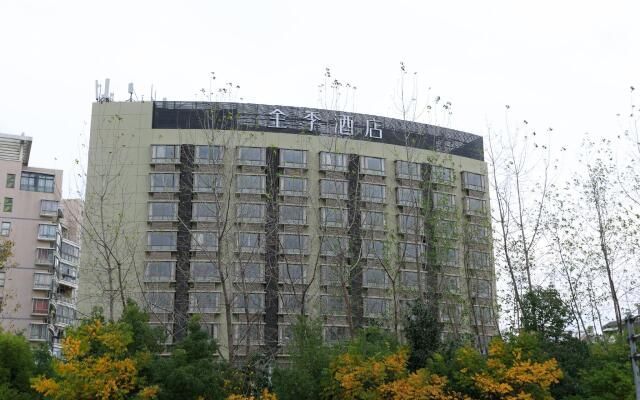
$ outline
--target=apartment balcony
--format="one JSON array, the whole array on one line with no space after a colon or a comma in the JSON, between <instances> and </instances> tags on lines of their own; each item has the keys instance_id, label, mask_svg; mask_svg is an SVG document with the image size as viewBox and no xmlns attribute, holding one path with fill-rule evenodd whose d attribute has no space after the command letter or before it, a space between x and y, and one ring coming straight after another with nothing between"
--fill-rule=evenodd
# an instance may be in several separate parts
<instances>
[{"instance_id":1,"label":"apartment balcony","mask_svg":"<svg viewBox=\"0 0 640 400\"><path fill-rule=\"evenodd\" d=\"M76 309L76 304L77 300L75 296L67 296L57 293L52 296L53 303L57 306L62 306L69 307L75 309Z\"/></svg>"},{"instance_id":2,"label":"apartment balcony","mask_svg":"<svg viewBox=\"0 0 640 400\"><path fill-rule=\"evenodd\" d=\"M36 248L35 264L39 266L54 266L54 259L55 249L51 248Z\"/></svg>"},{"instance_id":3,"label":"apartment balcony","mask_svg":"<svg viewBox=\"0 0 640 400\"><path fill-rule=\"evenodd\" d=\"M32 308L31 315L45 316L49 314L49 310L50 300L47 298L33 298L32 301Z\"/></svg>"},{"instance_id":4,"label":"apartment balcony","mask_svg":"<svg viewBox=\"0 0 640 400\"><path fill-rule=\"evenodd\" d=\"M68 267L58 272L57 279L58 284L64 285L74 289L78 287L77 269L72 267Z\"/></svg>"}]
</instances>

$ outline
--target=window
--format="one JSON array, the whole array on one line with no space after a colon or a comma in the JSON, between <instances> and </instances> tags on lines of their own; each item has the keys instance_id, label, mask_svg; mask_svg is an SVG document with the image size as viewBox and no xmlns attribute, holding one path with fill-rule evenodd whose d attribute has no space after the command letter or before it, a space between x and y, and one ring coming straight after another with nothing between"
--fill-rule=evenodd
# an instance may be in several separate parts
<instances>
[{"instance_id":1,"label":"window","mask_svg":"<svg viewBox=\"0 0 640 400\"><path fill-rule=\"evenodd\" d=\"M11 231L11 222L2 222L0 226L0 236L9 236Z\"/></svg>"},{"instance_id":2,"label":"window","mask_svg":"<svg viewBox=\"0 0 640 400\"><path fill-rule=\"evenodd\" d=\"M280 182L280 192L282 195L293 196L306 196L307 192L307 178L289 177L281 177Z\"/></svg>"},{"instance_id":3,"label":"window","mask_svg":"<svg viewBox=\"0 0 640 400\"><path fill-rule=\"evenodd\" d=\"M180 159L180 147L176 145L151 145L152 152L151 159L151 163L165 163L169 164L174 163L179 163Z\"/></svg>"},{"instance_id":4,"label":"window","mask_svg":"<svg viewBox=\"0 0 640 400\"><path fill-rule=\"evenodd\" d=\"M260 263L237 263L235 266L234 274L234 279L236 282L251 283L260 283L264 282L264 265Z\"/></svg>"},{"instance_id":5,"label":"window","mask_svg":"<svg viewBox=\"0 0 640 400\"><path fill-rule=\"evenodd\" d=\"M264 335L264 331L262 326L258 324L252 324L240 323L233 326L233 335L234 344L241 345L249 343L254 344L259 344L263 342Z\"/></svg>"},{"instance_id":6,"label":"window","mask_svg":"<svg viewBox=\"0 0 640 400\"><path fill-rule=\"evenodd\" d=\"M49 310L49 299L39 298L33 298L32 301L32 314L44 314L44 315L48 314Z\"/></svg>"},{"instance_id":7,"label":"window","mask_svg":"<svg viewBox=\"0 0 640 400\"><path fill-rule=\"evenodd\" d=\"M195 148L195 164L220 164L223 162L224 154L224 147L220 146L197 145Z\"/></svg>"},{"instance_id":8,"label":"window","mask_svg":"<svg viewBox=\"0 0 640 400\"><path fill-rule=\"evenodd\" d=\"M264 312L264 293L235 293L233 300L233 307L235 312L245 312L246 308L250 312Z\"/></svg>"},{"instance_id":9,"label":"window","mask_svg":"<svg viewBox=\"0 0 640 400\"><path fill-rule=\"evenodd\" d=\"M324 264L326 265L321 265L321 280L322 284L327 285L335 285L343 283L348 281L348 277L346 275L346 269L338 266Z\"/></svg>"},{"instance_id":10,"label":"window","mask_svg":"<svg viewBox=\"0 0 640 400\"><path fill-rule=\"evenodd\" d=\"M302 309L302 296L299 294L288 294L284 293L280 295L280 314L293 314L300 313Z\"/></svg>"},{"instance_id":11,"label":"window","mask_svg":"<svg viewBox=\"0 0 640 400\"><path fill-rule=\"evenodd\" d=\"M278 333L279 343L285 345L289 343L293 340L293 329L291 325L279 325L278 328Z\"/></svg>"},{"instance_id":12,"label":"window","mask_svg":"<svg viewBox=\"0 0 640 400\"><path fill-rule=\"evenodd\" d=\"M257 203L238 203L236 206L236 218L238 222L253 223L261 223L265 221L266 206L265 204Z\"/></svg>"},{"instance_id":13,"label":"window","mask_svg":"<svg viewBox=\"0 0 640 400\"><path fill-rule=\"evenodd\" d=\"M470 224L469 226L470 234L470 238L471 242L476 243L486 243L489 239L489 227L483 225L475 224Z\"/></svg>"},{"instance_id":14,"label":"window","mask_svg":"<svg viewBox=\"0 0 640 400\"><path fill-rule=\"evenodd\" d=\"M482 175L470 172L462 172L463 188L478 191L485 191L484 177Z\"/></svg>"},{"instance_id":15,"label":"window","mask_svg":"<svg viewBox=\"0 0 640 400\"><path fill-rule=\"evenodd\" d=\"M464 198L465 213L469 215L484 215L486 211L486 201L482 199L475 198L469 197Z\"/></svg>"},{"instance_id":16,"label":"window","mask_svg":"<svg viewBox=\"0 0 640 400\"><path fill-rule=\"evenodd\" d=\"M220 280L220 272L217 264L212 263L214 262L202 261L192 261L190 264L190 275L191 279L195 282L211 282Z\"/></svg>"},{"instance_id":17,"label":"window","mask_svg":"<svg viewBox=\"0 0 640 400\"><path fill-rule=\"evenodd\" d=\"M76 284L78 275L76 267L69 265L63 262L60 262L59 267L59 279L63 282L71 283L72 284Z\"/></svg>"},{"instance_id":18,"label":"window","mask_svg":"<svg viewBox=\"0 0 640 400\"><path fill-rule=\"evenodd\" d=\"M438 183L442 183L451 184L454 182L454 178L453 169L441 166L431 165L431 182Z\"/></svg>"},{"instance_id":19,"label":"window","mask_svg":"<svg viewBox=\"0 0 640 400\"><path fill-rule=\"evenodd\" d=\"M305 225L307 220L307 206L283 205L279 205L279 220L280 224Z\"/></svg>"},{"instance_id":20,"label":"window","mask_svg":"<svg viewBox=\"0 0 640 400\"><path fill-rule=\"evenodd\" d=\"M175 261L153 261L147 263L144 277L146 282L169 282L173 280L175 265Z\"/></svg>"},{"instance_id":21,"label":"window","mask_svg":"<svg viewBox=\"0 0 640 400\"><path fill-rule=\"evenodd\" d=\"M327 227L347 227L347 209L339 208L333 208L323 207L320 209L321 213L321 225Z\"/></svg>"},{"instance_id":22,"label":"window","mask_svg":"<svg viewBox=\"0 0 640 400\"><path fill-rule=\"evenodd\" d=\"M47 341L49 336L48 324L40 324L32 323L29 327L29 340L38 341Z\"/></svg>"},{"instance_id":23,"label":"window","mask_svg":"<svg viewBox=\"0 0 640 400\"><path fill-rule=\"evenodd\" d=\"M241 252L255 252L262 251L262 247L264 243L263 234L259 233L251 232L238 232L237 235L237 240L238 250Z\"/></svg>"},{"instance_id":24,"label":"window","mask_svg":"<svg viewBox=\"0 0 640 400\"><path fill-rule=\"evenodd\" d=\"M59 203L58 201L50 200L41 200L41 205L40 214L43 215L56 216L58 212L59 207Z\"/></svg>"},{"instance_id":25,"label":"window","mask_svg":"<svg viewBox=\"0 0 640 400\"><path fill-rule=\"evenodd\" d=\"M4 287L5 283L5 279L6 273L4 272L0 272L0 287Z\"/></svg>"},{"instance_id":26,"label":"window","mask_svg":"<svg viewBox=\"0 0 640 400\"><path fill-rule=\"evenodd\" d=\"M218 219L219 209L219 205L214 202L192 202L192 219L195 221L215 221Z\"/></svg>"},{"instance_id":27,"label":"window","mask_svg":"<svg viewBox=\"0 0 640 400\"><path fill-rule=\"evenodd\" d=\"M401 271L401 278L402 284L408 287L417 287L418 285L418 272L416 271L408 271L404 270L406 271Z\"/></svg>"},{"instance_id":28,"label":"window","mask_svg":"<svg viewBox=\"0 0 640 400\"><path fill-rule=\"evenodd\" d=\"M363 229L380 230L384 230L385 226L385 220L383 212L373 211L361 211L361 225Z\"/></svg>"},{"instance_id":29,"label":"window","mask_svg":"<svg viewBox=\"0 0 640 400\"><path fill-rule=\"evenodd\" d=\"M346 315L346 309L344 299L342 296L324 295L322 297L323 301L324 315Z\"/></svg>"},{"instance_id":30,"label":"window","mask_svg":"<svg viewBox=\"0 0 640 400\"><path fill-rule=\"evenodd\" d=\"M364 174L377 175L385 176L385 160L382 158L364 156L360 156L360 172Z\"/></svg>"},{"instance_id":31,"label":"window","mask_svg":"<svg viewBox=\"0 0 640 400\"><path fill-rule=\"evenodd\" d=\"M72 324L75 320L76 314L75 309L71 307L63 305L56 305L56 309L55 322L57 324L63 324L68 325Z\"/></svg>"},{"instance_id":32,"label":"window","mask_svg":"<svg viewBox=\"0 0 640 400\"><path fill-rule=\"evenodd\" d=\"M16 175L14 174L7 174L6 179L6 188L15 188L15 181Z\"/></svg>"},{"instance_id":33,"label":"window","mask_svg":"<svg viewBox=\"0 0 640 400\"><path fill-rule=\"evenodd\" d=\"M238 165L251 165L262 166L266 165L266 149L257 147L238 147L236 160Z\"/></svg>"},{"instance_id":34,"label":"window","mask_svg":"<svg viewBox=\"0 0 640 400\"><path fill-rule=\"evenodd\" d=\"M320 182L320 197L323 198L344 199L345 200L348 198L347 193L347 181L341 180L331 180L322 179Z\"/></svg>"},{"instance_id":35,"label":"window","mask_svg":"<svg viewBox=\"0 0 640 400\"><path fill-rule=\"evenodd\" d=\"M378 260L382 260L384 258L385 254L384 242L379 240L372 240L362 239L362 257L366 258L370 258Z\"/></svg>"},{"instance_id":36,"label":"window","mask_svg":"<svg viewBox=\"0 0 640 400\"><path fill-rule=\"evenodd\" d=\"M280 149L280 167L297 168L307 168L307 150Z\"/></svg>"},{"instance_id":37,"label":"window","mask_svg":"<svg viewBox=\"0 0 640 400\"><path fill-rule=\"evenodd\" d=\"M4 200L3 208L3 212L12 212L13 204L13 198L5 197Z\"/></svg>"},{"instance_id":38,"label":"window","mask_svg":"<svg viewBox=\"0 0 640 400\"><path fill-rule=\"evenodd\" d=\"M383 316L387 314L388 304L388 300L381 298L364 298L364 317L379 317Z\"/></svg>"},{"instance_id":39,"label":"window","mask_svg":"<svg viewBox=\"0 0 640 400\"><path fill-rule=\"evenodd\" d=\"M150 192L174 192L178 190L178 175L173 173L150 173Z\"/></svg>"},{"instance_id":40,"label":"window","mask_svg":"<svg viewBox=\"0 0 640 400\"><path fill-rule=\"evenodd\" d=\"M412 207L422 207L422 192L420 189L403 187L397 187L397 204L400 205Z\"/></svg>"},{"instance_id":41,"label":"window","mask_svg":"<svg viewBox=\"0 0 640 400\"><path fill-rule=\"evenodd\" d=\"M37 248L36 251L36 264L39 265L53 265L54 261L54 249L52 248Z\"/></svg>"},{"instance_id":42,"label":"window","mask_svg":"<svg viewBox=\"0 0 640 400\"><path fill-rule=\"evenodd\" d=\"M44 224L40 224L38 227L38 239L41 240L55 240L56 238L57 225Z\"/></svg>"},{"instance_id":43,"label":"window","mask_svg":"<svg viewBox=\"0 0 640 400\"><path fill-rule=\"evenodd\" d=\"M471 291L473 295L479 298L486 299L491 298L492 289L491 288L491 282L487 280L471 280Z\"/></svg>"},{"instance_id":44,"label":"window","mask_svg":"<svg viewBox=\"0 0 640 400\"><path fill-rule=\"evenodd\" d=\"M370 202L379 203L384 203L386 196L386 187L383 185L374 184L366 183L360 183L361 195L361 200Z\"/></svg>"},{"instance_id":45,"label":"window","mask_svg":"<svg viewBox=\"0 0 640 400\"><path fill-rule=\"evenodd\" d=\"M398 243L398 250L399 258L404 261L418 261L422 254L422 245L415 243Z\"/></svg>"},{"instance_id":46,"label":"window","mask_svg":"<svg viewBox=\"0 0 640 400\"><path fill-rule=\"evenodd\" d=\"M42 273L34 273L34 279L33 288L37 290L50 290L53 276L54 275Z\"/></svg>"},{"instance_id":47,"label":"window","mask_svg":"<svg viewBox=\"0 0 640 400\"><path fill-rule=\"evenodd\" d=\"M279 234L280 244L283 254L307 254L308 250L308 235L292 234Z\"/></svg>"},{"instance_id":48,"label":"window","mask_svg":"<svg viewBox=\"0 0 640 400\"><path fill-rule=\"evenodd\" d=\"M148 232L148 247L149 251L176 251L177 239L177 232L170 232Z\"/></svg>"},{"instance_id":49,"label":"window","mask_svg":"<svg viewBox=\"0 0 640 400\"><path fill-rule=\"evenodd\" d=\"M490 267L490 257L489 253L485 252L475 251L469 251L470 263L470 267L473 268L486 269Z\"/></svg>"},{"instance_id":50,"label":"window","mask_svg":"<svg viewBox=\"0 0 640 400\"><path fill-rule=\"evenodd\" d=\"M50 193L54 193L54 176L46 174L31 172L22 171L21 175L20 186L20 190L27 191L41 192Z\"/></svg>"},{"instance_id":51,"label":"window","mask_svg":"<svg viewBox=\"0 0 640 400\"><path fill-rule=\"evenodd\" d=\"M300 284L304 283L305 272L304 265L300 264L280 263L279 266L279 282L284 283L296 283Z\"/></svg>"},{"instance_id":52,"label":"window","mask_svg":"<svg viewBox=\"0 0 640 400\"><path fill-rule=\"evenodd\" d=\"M368 268L363 271L363 286L366 287L384 288L387 284L387 273L382 269L372 268Z\"/></svg>"},{"instance_id":53,"label":"window","mask_svg":"<svg viewBox=\"0 0 640 400\"><path fill-rule=\"evenodd\" d=\"M480 325L493 326L494 322L492 310L490 307L476 305L474 306L475 322L476 325Z\"/></svg>"},{"instance_id":54,"label":"window","mask_svg":"<svg viewBox=\"0 0 640 400\"><path fill-rule=\"evenodd\" d=\"M349 340L349 328L346 326L326 326L324 330L325 336L325 341L329 343L334 343Z\"/></svg>"},{"instance_id":55,"label":"window","mask_svg":"<svg viewBox=\"0 0 640 400\"><path fill-rule=\"evenodd\" d=\"M201 173L194 173L193 189L195 192L206 193L216 193L220 192L223 188L223 181L221 176L217 174Z\"/></svg>"},{"instance_id":56,"label":"window","mask_svg":"<svg viewBox=\"0 0 640 400\"><path fill-rule=\"evenodd\" d=\"M146 298L149 307L152 312L157 313L173 313L174 309L173 302L174 304L174 292L148 292Z\"/></svg>"},{"instance_id":57,"label":"window","mask_svg":"<svg viewBox=\"0 0 640 400\"><path fill-rule=\"evenodd\" d=\"M436 237L448 239L454 239L457 234L456 221L450 220L438 220L436 223L435 231L434 233Z\"/></svg>"},{"instance_id":58,"label":"window","mask_svg":"<svg viewBox=\"0 0 640 400\"><path fill-rule=\"evenodd\" d=\"M396 161L396 177L403 179L407 179L420 181L422 180L421 171L421 164L417 163L405 161Z\"/></svg>"},{"instance_id":59,"label":"window","mask_svg":"<svg viewBox=\"0 0 640 400\"><path fill-rule=\"evenodd\" d=\"M423 234L424 222L421 216L405 214L399 214L398 217L398 225L400 233L411 234Z\"/></svg>"},{"instance_id":60,"label":"window","mask_svg":"<svg viewBox=\"0 0 640 400\"><path fill-rule=\"evenodd\" d=\"M217 312L219 305L219 292L189 292L189 312L194 313L208 313Z\"/></svg>"},{"instance_id":61,"label":"window","mask_svg":"<svg viewBox=\"0 0 640 400\"><path fill-rule=\"evenodd\" d=\"M206 332L209 339L218 340L219 324L217 323L201 322L201 329Z\"/></svg>"},{"instance_id":62,"label":"window","mask_svg":"<svg viewBox=\"0 0 640 400\"><path fill-rule=\"evenodd\" d=\"M455 195L447 193L439 192L433 192L433 206L435 210L450 212L455 211Z\"/></svg>"},{"instance_id":63,"label":"window","mask_svg":"<svg viewBox=\"0 0 640 400\"><path fill-rule=\"evenodd\" d=\"M456 323L460 322L462 311L462 306L459 304L440 304L440 318L441 322L452 322Z\"/></svg>"},{"instance_id":64,"label":"window","mask_svg":"<svg viewBox=\"0 0 640 400\"><path fill-rule=\"evenodd\" d=\"M218 251L218 237L216 233L211 231L207 232L198 231L196 232L192 232L191 239L191 251Z\"/></svg>"},{"instance_id":65,"label":"window","mask_svg":"<svg viewBox=\"0 0 640 400\"><path fill-rule=\"evenodd\" d=\"M61 259L72 263L77 264L79 260L80 254L80 248L77 246L62 240L60 247L60 253Z\"/></svg>"},{"instance_id":66,"label":"window","mask_svg":"<svg viewBox=\"0 0 640 400\"><path fill-rule=\"evenodd\" d=\"M460 292L460 280L458 276L443 275L440 279L441 291L447 293L451 293L455 294Z\"/></svg>"},{"instance_id":67,"label":"window","mask_svg":"<svg viewBox=\"0 0 640 400\"><path fill-rule=\"evenodd\" d=\"M329 171L347 171L347 156L346 154L326 152L320 152L320 170Z\"/></svg>"},{"instance_id":68,"label":"window","mask_svg":"<svg viewBox=\"0 0 640 400\"><path fill-rule=\"evenodd\" d=\"M265 193L266 183L266 176L262 175L236 175L236 193L247 193L260 194Z\"/></svg>"},{"instance_id":69,"label":"window","mask_svg":"<svg viewBox=\"0 0 640 400\"><path fill-rule=\"evenodd\" d=\"M177 202L149 202L149 221L168 221L177 220Z\"/></svg>"},{"instance_id":70,"label":"window","mask_svg":"<svg viewBox=\"0 0 640 400\"><path fill-rule=\"evenodd\" d=\"M456 267L458 263L458 250L455 248L448 247L450 248L441 248L438 255L441 264L447 266Z\"/></svg>"},{"instance_id":71,"label":"window","mask_svg":"<svg viewBox=\"0 0 640 400\"><path fill-rule=\"evenodd\" d=\"M347 237L341 236L325 236L321 238L320 254L324 256L334 256L343 255L347 252L348 242Z\"/></svg>"}]
</instances>

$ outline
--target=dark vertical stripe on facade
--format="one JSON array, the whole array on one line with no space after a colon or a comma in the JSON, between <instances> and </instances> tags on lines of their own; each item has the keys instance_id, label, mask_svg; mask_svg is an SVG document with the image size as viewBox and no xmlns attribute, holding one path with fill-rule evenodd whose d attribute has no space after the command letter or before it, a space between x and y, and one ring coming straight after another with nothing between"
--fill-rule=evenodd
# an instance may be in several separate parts
<instances>
[{"instance_id":1,"label":"dark vertical stripe on facade","mask_svg":"<svg viewBox=\"0 0 640 400\"><path fill-rule=\"evenodd\" d=\"M426 163L421 163L422 179L422 187L424 226L426 241L425 247L426 257L422 265L422 269L426 271L426 281L424 287L425 293L421 294L425 300L428 308L438 319L438 310L439 298L438 283L439 267L437 261L435 234L436 221L437 217L434 212L433 195L433 190L431 180L431 165Z\"/></svg>"},{"instance_id":2,"label":"dark vertical stripe on facade","mask_svg":"<svg viewBox=\"0 0 640 400\"><path fill-rule=\"evenodd\" d=\"M190 234L192 215L192 203L194 159L194 145L180 145L180 160L181 166L179 186L178 220L177 247L177 258L175 276L176 285L175 288L174 311L174 340L179 340L186 336L188 318L189 298L190 260L191 243Z\"/></svg>"},{"instance_id":3,"label":"dark vertical stripe on facade","mask_svg":"<svg viewBox=\"0 0 640 400\"><path fill-rule=\"evenodd\" d=\"M278 200L279 182L278 177L279 149L271 147L266 150L267 169L266 172L266 183L267 199L265 233L266 242L265 251L265 277L266 281L265 300L265 343L269 354L275 355L277 351L278 341L278 279L279 275L278 270L278 249L279 245L278 234Z\"/></svg>"},{"instance_id":4,"label":"dark vertical stripe on facade","mask_svg":"<svg viewBox=\"0 0 640 400\"><path fill-rule=\"evenodd\" d=\"M363 290L362 286L363 282L362 264L359 256L361 251L361 226L360 203L359 176L359 156L354 154L350 154L349 158L347 178L348 178L348 201L347 205L348 215L349 257L350 283L350 291L351 313L354 327L359 328L364 325L363 308Z\"/></svg>"}]
</instances>

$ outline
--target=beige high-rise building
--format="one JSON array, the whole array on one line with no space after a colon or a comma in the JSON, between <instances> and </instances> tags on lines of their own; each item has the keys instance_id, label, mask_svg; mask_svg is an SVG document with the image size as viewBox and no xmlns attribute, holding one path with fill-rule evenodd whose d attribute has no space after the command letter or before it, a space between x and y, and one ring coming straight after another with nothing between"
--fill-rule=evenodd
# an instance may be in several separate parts
<instances>
[{"instance_id":1,"label":"beige high-rise building","mask_svg":"<svg viewBox=\"0 0 640 400\"><path fill-rule=\"evenodd\" d=\"M152 323L166 329L168 345L185 335L186 322L191 314L200 314L203 325L228 355L240 356L260 349L275 354L291 338L291 325L298 315L305 314L322 319L325 339L330 342L346 339L361 326L379 325L401 334L408 307L415 298L423 298L443 324L444 335L467 337L482 346L496 332L495 287L485 161L481 137L441 127L369 115L304 108L250 104L158 101L154 102L109 102L93 104L86 199L86 224L96 228L83 237L80 307L86 312L97 306L116 319L126 298L132 297L150 311Z\"/></svg>"},{"instance_id":2,"label":"beige high-rise building","mask_svg":"<svg viewBox=\"0 0 640 400\"><path fill-rule=\"evenodd\" d=\"M75 321L76 311L76 291L78 286L79 228L74 216L81 216L81 200L62 200L62 171L29 166L29 160L32 137L0 134L0 170L3 207L0 213L0 239L13 242L12 256L0 269L0 326L5 330L22 334L33 343L45 342L50 344L55 353L59 353L61 340L64 336L64 329Z\"/></svg>"}]
</instances>

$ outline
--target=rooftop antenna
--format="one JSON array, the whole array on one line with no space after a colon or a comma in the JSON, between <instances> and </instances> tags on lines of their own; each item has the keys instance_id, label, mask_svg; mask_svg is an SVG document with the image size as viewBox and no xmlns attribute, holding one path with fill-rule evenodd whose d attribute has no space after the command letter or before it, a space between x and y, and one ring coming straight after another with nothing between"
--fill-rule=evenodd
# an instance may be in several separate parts
<instances>
[{"instance_id":1,"label":"rooftop antenna","mask_svg":"<svg viewBox=\"0 0 640 400\"><path fill-rule=\"evenodd\" d=\"M113 97L113 93L109 93L109 89L110 79L105 77L104 87L104 91L101 84L96 79L95 84L95 89L96 101L101 102L99 103L106 102L110 102Z\"/></svg>"},{"instance_id":2,"label":"rooftop antenna","mask_svg":"<svg viewBox=\"0 0 640 400\"><path fill-rule=\"evenodd\" d=\"M104 91L103 96L104 94L105 101L108 102L110 101L110 91L109 93L110 80L109 78L105 78Z\"/></svg>"},{"instance_id":3,"label":"rooftop antenna","mask_svg":"<svg viewBox=\"0 0 640 400\"><path fill-rule=\"evenodd\" d=\"M130 82L128 85L128 92L130 95L130 97L129 101L132 102L132 97L134 93L134 86L133 82Z\"/></svg>"}]
</instances>

